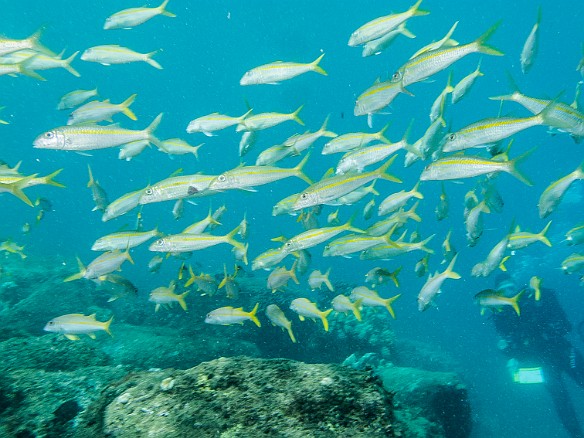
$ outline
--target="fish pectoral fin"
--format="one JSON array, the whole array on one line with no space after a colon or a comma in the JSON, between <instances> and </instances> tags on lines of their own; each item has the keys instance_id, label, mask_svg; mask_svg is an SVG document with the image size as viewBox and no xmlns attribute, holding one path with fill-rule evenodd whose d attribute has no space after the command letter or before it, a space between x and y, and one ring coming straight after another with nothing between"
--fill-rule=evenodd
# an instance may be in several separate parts
<instances>
[{"instance_id":1,"label":"fish pectoral fin","mask_svg":"<svg viewBox=\"0 0 584 438\"><path fill-rule=\"evenodd\" d=\"M92 339L96 339L96 335L93 333L88 333L87 335Z\"/></svg>"},{"instance_id":2,"label":"fish pectoral fin","mask_svg":"<svg viewBox=\"0 0 584 438\"><path fill-rule=\"evenodd\" d=\"M301 321L305 321L305 317L301 315L299 315L299 320Z\"/></svg>"},{"instance_id":3,"label":"fish pectoral fin","mask_svg":"<svg viewBox=\"0 0 584 438\"><path fill-rule=\"evenodd\" d=\"M80 339L79 336L72 334L64 334L65 337L70 340L75 341L79 340Z\"/></svg>"}]
</instances>

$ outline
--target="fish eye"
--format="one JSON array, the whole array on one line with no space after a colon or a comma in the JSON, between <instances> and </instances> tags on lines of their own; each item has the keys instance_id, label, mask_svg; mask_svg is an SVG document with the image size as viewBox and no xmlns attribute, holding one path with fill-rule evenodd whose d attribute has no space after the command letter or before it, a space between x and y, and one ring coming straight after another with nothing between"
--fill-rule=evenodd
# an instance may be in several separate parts
<instances>
[{"instance_id":1,"label":"fish eye","mask_svg":"<svg viewBox=\"0 0 584 438\"><path fill-rule=\"evenodd\" d=\"M453 133L449 135L448 138L449 141L454 141L456 139L456 135Z\"/></svg>"},{"instance_id":2,"label":"fish eye","mask_svg":"<svg viewBox=\"0 0 584 438\"><path fill-rule=\"evenodd\" d=\"M290 247L292 245L291 242L286 242L285 245L286 247Z\"/></svg>"},{"instance_id":3,"label":"fish eye","mask_svg":"<svg viewBox=\"0 0 584 438\"><path fill-rule=\"evenodd\" d=\"M219 175L218 180L220 182L225 182L226 180L226 179L225 175Z\"/></svg>"},{"instance_id":4,"label":"fish eye","mask_svg":"<svg viewBox=\"0 0 584 438\"><path fill-rule=\"evenodd\" d=\"M165 240L164 239L160 239L155 243L159 246L161 246L165 244Z\"/></svg>"},{"instance_id":5,"label":"fish eye","mask_svg":"<svg viewBox=\"0 0 584 438\"><path fill-rule=\"evenodd\" d=\"M308 198L308 194L306 193L302 193L300 197L302 199L306 199Z\"/></svg>"},{"instance_id":6,"label":"fish eye","mask_svg":"<svg viewBox=\"0 0 584 438\"><path fill-rule=\"evenodd\" d=\"M151 195L153 194L153 190L152 188L148 188L145 190L145 194L147 195Z\"/></svg>"},{"instance_id":7,"label":"fish eye","mask_svg":"<svg viewBox=\"0 0 584 438\"><path fill-rule=\"evenodd\" d=\"M50 326L54 325L54 323L55 322L51 321L47 324Z\"/></svg>"},{"instance_id":8,"label":"fish eye","mask_svg":"<svg viewBox=\"0 0 584 438\"><path fill-rule=\"evenodd\" d=\"M392 80L399 80L401 78L401 74L398 70L398 72L395 72L392 76Z\"/></svg>"},{"instance_id":9,"label":"fish eye","mask_svg":"<svg viewBox=\"0 0 584 438\"><path fill-rule=\"evenodd\" d=\"M47 132L46 132L44 136L48 139L52 139L54 137L54 133L51 131Z\"/></svg>"}]
</instances>

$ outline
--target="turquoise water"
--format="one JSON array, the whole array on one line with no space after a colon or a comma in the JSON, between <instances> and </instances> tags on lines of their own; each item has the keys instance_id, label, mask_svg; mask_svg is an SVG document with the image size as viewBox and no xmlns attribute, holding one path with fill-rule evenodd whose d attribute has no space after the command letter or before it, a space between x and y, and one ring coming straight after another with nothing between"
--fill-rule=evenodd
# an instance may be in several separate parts
<instances>
[{"instance_id":1,"label":"turquoise water","mask_svg":"<svg viewBox=\"0 0 584 438\"><path fill-rule=\"evenodd\" d=\"M87 264L97 255L89 249L97 237L134 226L136 211L104 224L98 211L92 212L93 205L87 185L87 163L112 200L159 180L181 168L187 173L219 174L240 164L238 153L239 134L228 128L212 138L184 132L189 120L214 112L240 116L251 106L255 112L290 112L305 104L301 114L307 129L316 130L330 114L329 130L340 133L368 130L366 118L353 116L354 99L378 78L386 79L420 47L443 36L455 20L460 21L454 37L462 43L474 40L499 19L503 22L489 43L506 53L504 57L471 55L453 65L455 83L473 70L481 57L484 74L463 102L447 106L445 120L455 131L476 120L499 115L500 105L487 97L510 92L506 72L510 72L526 95L551 99L562 93L560 100L571 104L577 82L583 79L575 69L582 56L584 8L569 1L541 2L543 13L539 52L530 74L522 75L518 55L536 17L536 3L488 1L478 3L425 1L422 7L432 14L414 18L407 24L417 39L398 38L382 55L362 59L360 49L346 46L351 31L379 15L407 9L409 2L310 2L175 2L167 6L178 18L158 17L132 30L101 30L106 17L119 10L137 5L127 2L2 2L4 36L23 39L42 25L47 26L41 41L54 51L70 53L100 44L120 44L141 52L160 51L154 58L165 68L159 71L143 63L108 66L75 60L72 65L82 74L79 79L62 70L43 72L46 83L27 78L0 77L0 117L11 124L0 127L1 158L11 165L22 160L21 172L45 174L64 168L58 179L67 188L35 187L26 191L33 200L40 196L50 199L54 209L36 226L36 210L6 194L1 195L2 217L0 236L26 245L27 255L67 261L74 272L76 255ZM472 297L478 291L493 286L495 273L485 279L472 278L469 271L500 239L513 220L530 231L539 232L548 220L539 220L536 207L540 194L553 181L572 171L583 158L582 147L565 134L550 135L545 127L535 127L515 136L511 156L538 147L522 168L535 184L529 188L508 175L501 175L496 184L506 202L502 213L484 217L485 232L476 248L467 248L462 215L464 194L474 186L474 180L446 184L451 209L448 219L437 223L434 214L441 183L427 182L420 187L425 198L417 211L423 219L418 228L422 236L436 235L430 246L438 254L430 259L430 271L441 270L440 245L449 229L453 229L452 241L461 254L455 267L464 279L447 282L435 308L419 314L415 298L424 281L412 273L419 254L410 254L389 262L362 262L357 259L323 258L315 247L311 269L332 269L331 281L361 284L364 274L373 267L403 268L400 276L402 297L395 304L397 319L391 322L397 335L436 344L462 363L478 425L475 436L564 436L545 389L512 387L505 366L506 360L497 349L497 336L487 317L481 317ZM71 90L98 88L100 96L119 103L135 92L138 96L132 107L139 119L135 123L121 115L115 118L125 128L142 129L161 112L165 114L156 135L162 139L179 137L194 145L204 142L198 161L192 156L167 157L152 147L128 163L117 159L117 149L91 151L89 156L68 152L32 149L32 140L41 133L66 123L68 113L55 110L60 97ZM269 239L281 235L289 237L304 231L293 216L272 217L271 208L277 201L306 187L302 181L292 178L261 187L254 193L232 191L196 200L197 205L185 204L185 214L178 222L172 218L172 202L146 205L142 211L145 230L155 227L172 235L205 216L210 204L214 209L224 204L228 209L216 234L224 234L238 225L245 212L250 223L250 260L274 245ZM578 275L564 276L559 269L561 261L574 251L561 242L566 231L584 220L581 183L576 182L552 217L551 249L537 244L520 252L508 262L511 273L521 284L536 274L545 279L545 285L554 289L574 325L583 318ZM415 97L400 95L386 112L373 118L374 132L391 122L387 137L397 142L414 119L410 140L419 138L427 127L430 106L445 84L449 71L443 71L424 82L408 87ZM328 73L327 77L309 73L278 85L239 86L239 79L248 69L277 60L309 62L326 52L321 65ZM124 265L122 273L140 289L141 306L146 304L148 290L167 284L175 275L181 261L168 259L155 278L145 268L152 254L143 246L131 251L136 265ZM234 261L228 246L218 246L193 255L189 262L213 275ZM412 188L424 167L422 162L403 169L401 154L389 171L403 180L401 187L383 180L375 184L382 197L398 190ZM252 165L260 151L306 129L290 122L261 133L256 147L242 160ZM305 172L316 181L339 157L320 155L321 139L315 144ZM525 117L529 113L517 104L504 103L501 114ZM339 217L343 223L370 198L357 205L342 207ZM573 403L584 403L583 390L573 387ZM333 208L326 206L319 220L322 227ZM281 162L282 167L296 166L298 157ZM23 235L21 228L25 222L33 224L31 232ZM217 307L233 303L217 299ZM573 336L574 345L582 346L580 338ZM359 217L356 226L369 226Z\"/></svg>"}]
</instances>

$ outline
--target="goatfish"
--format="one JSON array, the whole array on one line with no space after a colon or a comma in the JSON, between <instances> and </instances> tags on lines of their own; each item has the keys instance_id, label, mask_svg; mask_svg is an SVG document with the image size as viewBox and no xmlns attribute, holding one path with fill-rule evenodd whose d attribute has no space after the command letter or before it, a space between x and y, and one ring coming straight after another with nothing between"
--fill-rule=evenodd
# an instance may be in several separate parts
<instances>
[{"instance_id":1,"label":"goatfish","mask_svg":"<svg viewBox=\"0 0 584 438\"><path fill-rule=\"evenodd\" d=\"M246 312L241 308L235 308L231 306L222 307L212 311L206 315L205 323L217 325L221 325L242 324L243 326L244 321L249 320L253 322L259 327L261 327L261 323L256 316L257 311L259 307L259 303L256 303L255 307L250 312Z\"/></svg>"},{"instance_id":2,"label":"goatfish","mask_svg":"<svg viewBox=\"0 0 584 438\"><path fill-rule=\"evenodd\" d=\"M165 153L169 155L176 155L193 154L198 160L198 150L205 144L203 143L196 146L192 146L185 141L179 138L174 138L162 141L158 147L160 151Z\"/></svg>"},{"instance_id":3,"label":"goatfish","mask_svg":"<svg viewBox=\"0 0 584 438\"><path fill-rule=\"evenodd\" d=\"M470 90L478 77L485 76L480 70L481 63L480 60L475 70L463 78L452 90L452 104L455 104L460 101L463 97L467 95Z\"/></svg>"},{"instance_id":4,"label":"goatfish","mask_svg":"<svg viewBox=\"0 0 584 438\"><path fill-rule=\"evenodd\" d=\"M333 227L326 227L310 229L295 236L286 241L281 250L286 253L289 253L313 247L328 240L345 231L349 231L357 233L363 233L363 231L352 226L352 218L348 222L342 225Z\"/></svg>"},{"instance_id":5,"label":"goatfish","mask_svg":"<svg viewBox=\"0 0 584 438\"><path fill-rule=\"evenodd\" d=\"M271 290L273 294L274 293L285 288L291 278L298 286L299 282L295 273L298 261L296 260L289 271L284 266L276 268L272 271L268 277L267 282L267 288Z\"/></svg>"},{"instance_id":6,"label":"goatfish","mask_svg":"<svg viewBox=\"0 0 584 438\"><path fill-rule=\"evenodd\" d=\"M118 156L119 159L129 161L133 158L142 153L146 147L147 147L151 144L148 140L138 140L140 141L135 141L121 146Z\"/></svg>"},{"instance_id":7,"label":"goatfish","mask_svg":"<svg viewBox=\"0 0 584 438\"><path fill-rule=\"evenodd\" d=\"M449 204L448 197L445 190L444 183L442 183L442 189L437 206L436 205L435 211L436 219L439 221L443 220L448 217L449 208Z\"/></svg>"},{"instance_id":8,"label":"goatfish","mask_svg":"<svg viewBox=\"0 0 584 438\"><path fill-rule=\"evenodd\" d=\"M391 240L391 237L397 225L394 225L394 227L384 235L380 236L375 236L352 234L338 238L327 244L323 252L323 257L336 256L342 256L348 258L353 254L381 244L389 244L399 248L399 245Z\"/></svg>"},{"instance_id":9,"label":"goatfish","mask_svg":"<svg viewBox=\"0 0 584 438\"><path fill-rule=\"evenodd\" d=\"M107 66L114 64L125 64L135 62L145 62L157 69L164 69L157 61L151 58L159 51L155 51L148 53L140 53L119 45L102 45L100 46L96 46L86 49L81 56L81 60L98 63Z\"/></svg>"},{"instance_id":10,"label":"goatfish","mask_svg":"<svg viewBox=\"0 0 584 438\"><path fill-rule=\"evenodd\" d=\"M149 250L155 252L181 253L199 250L220 244L225 243L237 248L243 249L243 244L233 239L238 231L238 227L229 233L223 236L216 236L205 233L199 234L184 234L184 233L166 236L154 242L149 246Z\"/></svg>"},{"instance_id":11,"label":"goatfish","mask_svg":"<svg viewBox=\"0 0 584 438\"><path fill-rule=\"evenodd\" d=\"M218 283L215 278L215 277L201 272L199 275L195 275L193 270L191 266L189 266L189 278L185 284L185 287L188 287L195 283L198 291L202 291L204 295L214 296L218 289Z\"/></svg>"},{"instance_id":12,"label":"goatfish","mask_svg":"<svg viewBox=\"0 0 584 438\"><path fill-rule=\"evenodd\" d=\"M541 297L541 288L542 280L540 277L536 276L532 276L530 279L529 284L530 288L534 291L535 299L535 301L539 301Z\"/></svg>"},{"instance_id":13,"label":"goatfish","mask_svg":"<svg viewBox=\"0 0 584 438\"><path fill-rule=\"evenodd\" d=\"M401 180L385 172L397 157L395 155L384 164L376 170L359 174L337 175L326 178L308 187L304 192L300 193L293 205L291 210L298 210L305 208L330 202L350 193L370 182L379 178L394 182L401 183Z\"/></svg>"},{"instance_id":14,"label":"goatfish","mask_svg":"<svg viewBox=\"0 0 584 438\"><path fill-rule=\"evenodd\" d=\"M54 180L55 177L64 169L60 169L46 176L40 177L36 174L26 177L17 173L15 174L0 174L0 183L7 185L25 180L23 184L19 185L22 189L34 186L41 185L49 185L57 187L64 188L64 185Z\"/></svg>"},{"instance_id":15,"label":"goatfish","mask_svg":"<svg viewBox=\"0 0 584 438\"><path fill-rule=\"evenodd\" d=\"M218 177L214 175L191 174L193 175L185 175L170 177L155 183L142 190L139 199L139 204L146 204L179 199L190 197L201 196L208 194L212 194L217 193L209 190L209 185Z\"/></svg>"},{"instance_id":16,"label":"goatfish","mask_svg":"<svg viewBox=\"0 0 584 438\"><path fill-rule=\"evenodd\" d=\"M234 272L232 275L228 275L226 266L224 263L224 276L221 282L219 283L218 288L219 289L225 288L226 297L229 299L236 299L239 295L240 288L236 281L236 278L239 271L239 267L235 264Z\"/></svg>"},{"instance_id":17,"label":"goatfish","mask_svg":"<svg viewBox=\"0 0 584 438\"><path fill-rule=\"evenodd\" d=\"M345 314L350 311L354 314L355 318L359 321L363 320L362 319L360 308L363 299L359 299L354 302L348 297L341 294L333 298L331 304L333 308L336 312Z\"/></svg>"},{"instance_id":18,"label":"goatfish","mask_svg":"<svg viewBox=\"0 0 584 438\"><path fill-rule=\"evenodd\" d=\"M406 28L406 22L402 22L396 29L390 31L384 35L378 38L365 43L362 53L362 57L366 57L379 54L388 47L389 47L398 35L402 35L408 38L413 39L417 37Z\"/></svg>"},{"instance_id":19,"label":"goatfish","mask_svg":"<svg viewBox=\"0 0 584 438\"><path fill-rule=\"evenodd\" d=\"M271 112L251 115L243 119L237 127L235 132L248 131L254 131L266 129L278 125L287 121L294 121L303 126L304 122L297 116L305 105L301 105L296 111L287 114Z\"/></svg>"},{"instance_id":20,"label":"goatfish","mask_svg":"<svg viewBox=\"0 0 584 438\"><path fill-rule=\"evenodd\" d=\"M93 200L95 205L92 211L100 211L105 212L109 204L108 195L98 181L94 179L90 165L88 165L89 179L87 187L91 189L92 195Z\"/></svg>"},{"instance_id":21,"label":"goatfish","mask_svg":"<svg viewBox=\"0 0 584 438\"><path fill-rule=\"evenodd\" d=\"M144 189L140 189L135 191L129 192L125 194L108 204L102 216L102 221L105 222L122 215L130 211L139 205L142 194L144 191Z\"/></svg>"},{"instance_id":22,"label":"goatfish","mask_svg":"<svg viewBox=\"0 0 584 438\"><path fill-rule=\"evenodd\" d=\"M311 63L283 62L279 61L259 66L248 71L244 74L240 81L240 85L244 86L262 84L278 84L282 81L287 80L308 72L313 71L325 76L328 74L318 65L324 56L324 53Z\"/></svg>"},{"instance_id":23,"label":"goatfish","mask_svg":"<svg viewBox=\"0 0 584 438\"><path fill-rule=\"evenodd\" d=\"M211 224L221 225L213 216L211 208L209 208L208 215L203 219L199 221L194 223L182 231L183 234L199 234L204 233Z\"/></svg>"},{"instance_id":24,"label":"goatfish","mask_svg":"<svg viewBox=\"0 0 584 438\"><path fill-rule=\"evenodd\" d=\"M58 56L49 55L31 51L31 56L26 59L22 64L26 71L35 72L39 70L45 70L57 68L63 68L76 77L80 77L80 74L70 65L79 53L78 51L75 52L67 58L63 58L64 51ZM17 52L16 54L23 53L21 52Z\"/></svg>"},{"instance_id":25,"label":"goatfish","mask_svg":"<svg viewBox=\"0 0 584 438\"><path fill-rule=\"evenodd\" d=\"M175 294L176 284L174 280L170 282L169 287L159 287L150 292L149 301L155 303L155 312L158 312L161 306L170 306L174 303L178 303L182 309L186 312L188 308L184 299L189 293L189 291L186 291L181 294Z\"/></svg>"},{"instance_id":26,"label":"goatfish","mask_svg":"<svg viewBox=\"0 0 584 438\"><path fill-rule=\"evenodd\" d=\"M318 131L312 132L308 131L302 134L296 134L290 137L281 144L290 149L293 156L298 155L313 145L316 140L322 137L333 138L337 137L336 133L327 130L327 126L330 116L327 116L324 121L321 127Z\"/></svg>"},{"instance_id":27,"label":"goatfish","mask_svg":"<svg viewBox=\"0 0 584 438\"><path fill-rule=\"evenodd\" d=\"M160 144L159 140L153 135L154 131L158 126L163 114L159 114L148 127L142 130L130 130L121 128L115 125L104 126L96 125L84 125L62 126L46 132L38 136L33 143L34 148L81 151L100 149L114 147L140 140L146 140L157 145Z\"/></svg>"},{"instance_id":28,"label":"goatfish","mask_svg":"<svg viewBox=\"0 0 584 438\"><path fill-rule=\"evenodd\" d=\"M412 198L420 199L424 199L424 197L418 190L420 182L418 181L414 187L409 191L403 190L390 195L383 200L380 204L378 208L378 215L381 216L389 214L394 212L405 206L406 203Z\"/></svg>"},{"instance_id":29,"label":"goatfish","mask_svg":"<svg viewBox=\"0 0 584 438\"><path fill-rule=\"evenodd\" d=\"M578 271L584 269L584 255L579 254L577 253L572 254L562 261L561 268L566 274L570 274Z\"/></svg>"},{"instance_id":30,"label":"goatfish","mask_svg":"<svg viewBox=\"0 0 584 438\"><path fill-rule=\"evenodd\" d=\"M443 284L446 279L459 279L461 278L459 274L453 271L454 265L459 254L456 254L444 272L440 273L436 272L434 275L430 275L428 279L418 294L418 309L420 312L425 310L432 304L434 299L440 292Z\"/></svg>"},{"instance_id":31,"label":"goatfish","mask_svg":"<svg viewBox=\"0 0 584 438\"><path fill-rule=\"evenodd\" d=\"M395 313L392 306L392 303L399 298L401 294L385 299L381 298L376 291L369 289L364 286L360 286L353 289L352 290L349 298L355 302L360 301L360 304L365 307L383 307L387 309L394 320L395 318Z\"/></svg>"},{"instance_id":32,"label":"goatfish","mask_svg":"<svg viewBox=\"0 0 584 438\"><path fill-rule=\"evenodd\" d=\"M485 309L500 310L504 306L511 306L519 317L520 315L520 309L518 305L518 301L525 291L523 290L513 297L506 297L501 292L491 289L487 289L478 293L474 296L474 300L481 308L481 315L484 314Z\"/></svg>"},{"instance_id":33,"label":"goatfish","mask_svg":"<svg viewBox=\"0 0 584 438\"><path fill-rule=\"evenodd\" d=\"M307 154L296 167L290 168L283 168L268 166L241 166L223 173L215 178L210 184L209 189L219 191L231 189L238 189L249 190L257 186L266 184L290 177L295 176L312 185L312 181L301 171L309 158L309 154Z\"/></svg>"},{"instance_id":34,"label":"goatfish","mask_svg":"<svg viewBox=\"0 0 584 438\"><path fill-rule=\"evenodd\" d=\"M292 330L292 322L288 319L286 317L282 310L275 304L271 304L267 306L265 313L267 317L274 326L280 327L288 332L290 338L293 343L297 342Z\"/></svg>"},{"instance_id":35,"label":"goatfish","mask_svg":"<svg viewBox=\"0 0 584 438\"><path fill-rule=\"evenodd\" d=\"M0 37L0 56L1 56L28 49L32 49L32 50L50 55L54 55L55 54L40 43L40 38L44 30L42 27L27 38L19 40L2 37Z\"/></svg>"},{"instance_id":36,"label":"goatfish","mask_svg":"<svg viewBox=\"0 0 584 438\"><path fill-rule=\"evenodd\" d=\"M386 159L386 158L400 150L405 149L408 145L405 138L396 143L382 143L357 149L346 153L341 159L337 165L335 173L338 174L345 174L353 171L359 173L363 172L364 168L370 165L375 164Z\"/></svg>"},{"instance_id":37,"label":"goatfish","mask_svg":"<svg viewBox=\"0 0 584 438\"><path fill-rule=\"evenodd\" d=\"M49 321L44 328L44 331L63 334L67 339L76 341L80 339L79 334L86 334L92 339L96 338L95 332L104 331L111 336L110 325L113 319L113 315L108 321L102 322L96 320L96 314L94 314L87 316L83 314L69 314L60 316Z\"/></svg>"},{"instance_id":38,"label":"goatfish","mask_svg":"<svg viewBox=\"0 0 584 438\"><path fill-rule=\"evenodd\" d=\"M431 235L431 236L422 241L409 243L403 241L403 236L396 242L391 242L390 244L382 243L362 251L359 257L362 260L372 260L377 259L388 260L413 251L423 251L431 254L435 251L426 247L426 244L436 235Z\"/></svg>"},{"instance_id":39,"label":"goatfish","mask_svg":"<svg viewBox=\"0 0 584 438\"><path fill-rule=\"evenodd\" d=\"M315 270L309 275L308 282L310 288L313 292L316 289L321 289L323 284L327 287L329 291L333 292L334 288L329 279L330 272L332 271L330 267L324 274L319 270Z\"/></svg>"},{"instance_id":40,"label":"goatfish","mask_svg":"<svg viewBox=\"0 0 584 438\"><path fill-rule=\"evenodd\" d=\"M459 45L458 41L451 38L458 25L459 21L456 21L442 39L433 42L427 45L420 49L409 58L412 59L423 53L436 50L445 47L453 47Z\"/></svg>"},{"instance_id":41,"label":"goatfish","mask_svg":"<svg viewBox=\"0 0 584 438\"><path fill-rule=\"evenodd\" d=\"M527 74L531 68L534 62L538 49L539 32L539 28L541 21L541 6L539 6L536 24L534 25L527 38L525 42L520 56L521 68L523 73Z\"/></svg>"},{"instance_id":42,"label":"goatfish","mask_svg":"<svg viewBox=\"0 0 584 438\"><path fill-rule=\"evenodd\" d=\"M376 80L372 86L371 86L358 96L354 109L354 116L360 116L367 115L370 122L369 125L372 125L371 121L373 114L377 113L387 106L391 104L396 97L401 93L412 94L404 88L400 80L390 80L384 81Z\"/></svg>"},{"instance_id":43,"label":"goatfish","mask_svg":"<svg viewBox=\"0 0 584 438\"><path fill-rule=\"evenodd\" d=\"M144 23L158 15L176 18L176 15L170 12L165 9L169 1L170 0L164 0L160 6L153 8L142 7L136 8L131 8L120 11L106 18L103 30L121 29L129 29Z\"/></svg>"},{"instance_id":44,"label":"goatfish","mask_svg":"<svg viewBox=\"0 0 584 438\"><path fill-rule=\"evenodd\" d=\"M270 249L264 252L255 258L252 262L252 270L256 270L260 269L269 270L274 266L281 262L289 253L285 252L280 248L273 248L275 249Z\"/></svg>"},{"instance_id":45,"label":"goatfish","mask_svg":"<svg viewBox=\"0 0 584 438\"><path fill-rule=\"evenodd\" d=\"M77 259L79 272L68 277L63 282L68 282L84 278L90 280L104 280L106 275L120 269L121 266L126 260L133 264L134 262L130 255L128 250L124 251L115 250L106 252L95 258L86 268L78 257Z\"/></svg>"},{"instance_id":46,"label":"goatfish","mask_svg":"<svg viewBox=\"0 0 584 438\"><path fill-rule=\"evenodd\" d=\"M350 37L348 43L349 46L353 47L367 43L383 36L395 29L412 17L419 16L428 15L430 12L418 8L423 0L419 0L405 12L380 17L366 23L353 32Z\"/></svg>"},{"instance_id":47,"label":"goatfish","mask_svg":"<svg viewBox=\"0 0 584 438\"><path fill-rule=\"evenodd\" d=\"M398 276L401 271L401 267L397 268L394 272L392 272L384 268L377 267L372 269L365 274L365 283L372 283L371 287L376 288L374 287L380 286L390 281L392 281L396 287L400 287Z\"/></svg>"},{"instance_id":48,"label":"goatfish","mask_svg":"<svg viewBox=\"0 0 584 438\"><path fill-rule=\"evenodd\" d=\"M472 268L471 275L477 277L486 277L489 275L498 267L503 271L507 271L504 265L505 260L504 255L509 242L508 235L507 235L493 247L484 261L478 263Z\"/></svg>"},{"instance_id":49,"label":"goatfish","mask_svg":"<svg viewBox=\"0 0 584 438\"><path fill-rule=\"evenodd\" d=\"M209 137L214 136L213 132L220 130L236 125L241 124L245 118L251 114L253 110L251 109L241 116L237 117L233 117L217 113L213 113L205 116L200 117L190 121L186 129L186 133L193 133L200 132Z\"/></svg>"},{"instance_id":50,"label":"goatfish","mask_svg":"<svg viewBox=\"0 0 584 438\"><path fill-rule=\"evenodd\" d=\"M92 101L81 106L72 112L68 118L67 125L86 123L95 123L103 121L112 121L112 117L116 114L121 113L125 115L132 120L137 120L137 118L133 112L129 107L134 101L137 95L134 94L124 101L118 104L113 104L107 99L103 101Z\"/></svg>"},{"instance_id":51,"label":"goatfish","mask_svg":"<svg viewBox=\"0 0 584 438\"><path fill-rule=\"evenodd\" d=\"M550 184L544 191L540 197L538 204L539 216L540 218L544 218L550 215L560 203L563 197L574 181L584 179L584 162L582 162L577 169L565 176Z\"/></svg>"},{"instance_id":52,"label":"goatfish","mask_svg":"<svg viewBox=\"0 0 584 438\"><path fill-rule=\"evenodd\" d=\"M578 245L584 243L584 224L581 224L571 229L565 234L568 245Z\"/></svg>"},{"instance_id":53,"label":"goatfish","mask_svg":"<svg viewBox=\"0 0 584 438\"><path fill-rule=\"evenodd\" d=\"M9 240L7 240L0 243L0 252L6 251L12 254L16 254L20 256L23 260L27 258L27 256L24 252L24 245L20 246L16 244L16 243Z\"/></svg>"},{"instance_id":54,"label":"goatfish","mask_svg":"<svg viewBox=\"0 0 584 438\"><path fill-rule=\"evenodd\" d=\"M22 191L32 179L36 177L36 174L26 177L22 178L14 182L10 183L4 183L0 182L0 193L6 192L10 193L28 205L33 207L33 203L23 191Z\"/></svg>"},{"instance_id":55,"label":"goatfish","mask_svg":"<svg viewBox=\"0 0 584 438\"><path fill-rule=\"evenodd\" d=\"M523 248L528 246L536 242L541 242L550 248L552 245L546 236L546 234L551 224L550 220L547 225L546 225L541 232L536 234L523 231L521 231L519 225L515 228L514 232L509 235L509 240L507 248L511 250L515 250Z\"/></svg>"},{"instance_id":56,"label":"goatfish","mask_svg":"<svg viewBox=\"0 0 584 438\"><path fill-rule=\"evenodd\" d=\"M354 149L364 147L377 140L387 144L391 143L388 139L384 137L384 133L389 128L389 123L378 132L374 133L369 133L359 132L343 134L331 139L331 140L324 145L322 152L323 155L350 151Z\"/></svg>"},{"instance_id":57,"label":"goatfish","mask_svg":"<svg viewBox=\"0 0 584 438\"><path fill-rule=\"evenodd\" d=\"M305 298L297 298L292 301L290 305L291 310L298 314L300 320L303 321L307 318L315 319L317 318L321 320L324 328L324 330L328 332L329 328L327 317L334 309L329 309L325 311L320 311L315 303L311 302Z\"/></svg>"},{"instance_id":58,"label":"goatfish","mask_svg":"<svg viewBox=\"0 0 584 438\"><path fill-rule=\"evenodd\" d=\"M420 181L437 180L450 180L470 178L486 174L491 174L501 172L505 172L510 174L522 182L530 186L532 185L531 181L518 170L517 165L527 158L535 150L533 149L511 160L503 161L490 160L476 156L469 156L455 155L439 159L431 163L425 168L420 176Z\"/></svg>"},{"instance_id":59,"label":"goatfish","mask_svg":"<svg viewBox=\"0 0 584 438\"><path fill-rule=\"evenodd\" d=\"M57 106L57 110L63 110L70 109L82 104L84 102L93 97L96 97L98 94L97 88L90 90L75 90L66 94L62 96Z\"/></svg>"},{"instance_id":60,"label":"goatfish","mask_svg":"<svg viewBox=\"0 0 584 438\"><path fill-rule=\"evenodd\" d=\"M144 232L134 231L120 232L109 234L98 239L94 243L91 248L94 251L107 251L120 250L128 248L133 248L144 243L152 238L157 236L160 234L157 228L153 229L154 230Z\"/></svg>"}]
</instances>

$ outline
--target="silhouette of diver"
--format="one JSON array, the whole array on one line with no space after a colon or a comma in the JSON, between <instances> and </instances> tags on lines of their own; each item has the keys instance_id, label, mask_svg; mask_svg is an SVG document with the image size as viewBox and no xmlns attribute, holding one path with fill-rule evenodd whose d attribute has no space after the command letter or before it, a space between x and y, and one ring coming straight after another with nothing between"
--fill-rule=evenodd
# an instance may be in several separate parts
<instances>
[{"instance_id":1,"label":"silhouette of diver","mask_svg":"<svg viewBox=\"0 0 584 438\"><path fill-rule=\"evenodd\" d=\"M563 380L563 374L571 377L584 390L584 356L574 348L566 336L572 331L572 326L552 289L541 288L541 299L536 302L533 291L526 289L520 302L521 313L519 317L512 309L507 308L500 312L494 312L493 317L496 330L502 338L500 348L507 357L521 367L538 367L530 370L541 370L543 381L551 396L558 416L571 438L584 438L584 433L578 421L576 412ZM514 296L518 289L508 277L499 279L499 291L505 290L505 296ZM577 326L578 333L583 336L584 321Z\"/></svg>"}]
</instances>

